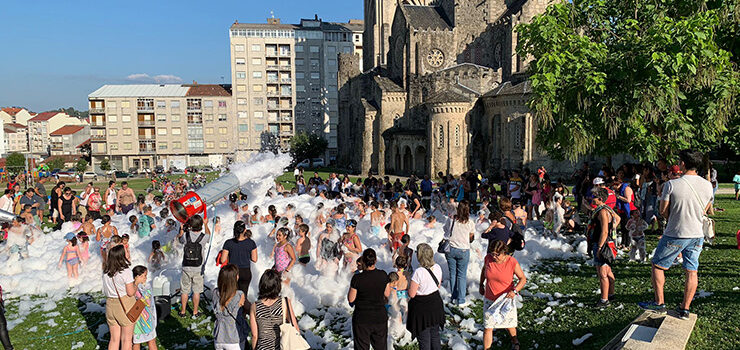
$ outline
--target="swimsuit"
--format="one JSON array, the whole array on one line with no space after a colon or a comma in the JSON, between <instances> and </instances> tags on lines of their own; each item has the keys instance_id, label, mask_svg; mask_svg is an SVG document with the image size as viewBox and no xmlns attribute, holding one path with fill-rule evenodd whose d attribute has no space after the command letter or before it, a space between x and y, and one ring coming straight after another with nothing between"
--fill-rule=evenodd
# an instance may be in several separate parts
<instances>
[{"instance_id":1,"label":"swimsuit","mask_svg":"<svg viewBox=\"0 0 740 350\"><path fill-rule=\"evenodd\" d=\"M73 251L69 249L66 249L65 254L66 259L66 263L72 266L74 266L78 264L80 260L78 255L77 252ZM69 254L73 254L72 258Z\"/></svg>"},{"instance_id":2,"label":"swimsuit","mask_svg":"<svg viewBox=\"0 0 740 350\"><path fill-rule=\"evenodd\" d=\"M398 233L394 233L393 235L393 239L392 244L393 250L395 250L402 246L401 238L402 238L405 233L404 232L400 232Z\"/></svg>"},{"instance_id":3,"label":"swimsuit","mask_svg":"<svg viewBox=\"0 0 740 350\"><path fill-rule=\"evenodd\" d=\"M285 245L279 245L274 248L275 264L275 270L279 272L283 272L289 266L290 262L290 258L288 254L285 250Z\"/></svg>"},{"instance_id":4,"label":"swimsuit","mask_svg":"<svg viewBox=\"0 0 740 350\"><path fill-rule=\"evenodd\" d=\"M306 263L307 265L310 261L310 256L311 255L307 254L298 257L298 262L305 265Z\"/></svg>"}]
</instances>

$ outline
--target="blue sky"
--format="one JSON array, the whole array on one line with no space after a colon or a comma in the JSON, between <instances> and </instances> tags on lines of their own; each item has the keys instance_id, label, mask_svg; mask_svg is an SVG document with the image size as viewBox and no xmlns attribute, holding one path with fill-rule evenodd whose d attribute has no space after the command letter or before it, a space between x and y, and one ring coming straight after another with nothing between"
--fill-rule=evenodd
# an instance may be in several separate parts
<instances>
[{"instance_id":1,"label":"blue sky","mask_svg":"<svg viewBox=\"0 0 740 350\"><path fill-rule=\"evenodd\" d=\"M104 84L171 82L217 83L230 81L228 28L236 19L240 22L265 22L272 12L285 23L298 23L300 18L312 18L316 14L325 21L346 21L350 19L362 19L363 2L359 0L327 0L309 1L289 0L265 1L243 0L164 1L160 0L138 1L79 1L39 0L33 1L5 0L0 7L3 17L0 23L0 106L24 106L36 112L71 106L83 110L87 110L87 95Z\"/></svg>"}]
</instances>

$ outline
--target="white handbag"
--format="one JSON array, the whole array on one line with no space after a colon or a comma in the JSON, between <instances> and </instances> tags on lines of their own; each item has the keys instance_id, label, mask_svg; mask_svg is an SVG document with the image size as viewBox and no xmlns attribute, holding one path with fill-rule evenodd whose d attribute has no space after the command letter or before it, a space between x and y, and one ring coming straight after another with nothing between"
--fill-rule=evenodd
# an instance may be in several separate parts
<instances>
[{"instance_id":1,"label":"white handbag","mask_svg":"<svg viewBox=\"0 0 740 350\"><path fill-rule=\"evenodd\" d=\"M714 220L708 217L705 211L702 215L702 229L705 241L712 245L715 237L715 224ZM701 199L698 194L690 183L684 178L682 178L694 194L698 201L702 203ZM703 210L707 208L708 203L702 205Z\"/></svg>"},{"instance_id":2,"label":"white handbag","mask_svg":"<svg viewBox=\"0 0 740 350\"><path fill-rule=\"evenodd\" d=\"M280 326L280 338L281 350L307 350L311 348L306 341L296 329L292 323L292 318L290 315L290 309L287 298L284 298L282 307L284 318L283 322Z\"/></svg>"}]
</instances>

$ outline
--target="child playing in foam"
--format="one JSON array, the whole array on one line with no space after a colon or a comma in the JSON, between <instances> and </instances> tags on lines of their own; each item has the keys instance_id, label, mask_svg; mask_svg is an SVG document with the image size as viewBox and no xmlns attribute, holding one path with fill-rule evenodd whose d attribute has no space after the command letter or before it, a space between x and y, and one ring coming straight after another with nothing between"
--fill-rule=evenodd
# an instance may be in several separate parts
<instances>
[{"instance_id":1,"label":"child playing in foam","mask_svg":"<svg viewBox=\"0 0 740 350\"><path fill-rule=\"evenodd\" d=\"M648 227L647 223L641 218L639 210L633 210L630 214L630 218L624 227L629 231L631 240L629 255L631 261L635 261L644 262L646 259L646 251L644 230Z\"/></svg>"},{"instance_id":2,"label":"child playing in foam","mask_svg":"<svg viewBox=\"0 0 740 350\"><path fill-rule=\"evenodd\" d=\"M63 248L62 253L59 260L58 268L61 268L62 262L66 263L67 274L69 279L77 279L79 275L78 265L81 263L79 246L77 244L77 240L75 234L70 232L65 235L65 240L67 241L67 245Z\"/></svg>"},{"instance_id":3,"label":"child playing in foam","mask_svg":"<svg viewBox=\"0 0 740 350\"><path fill-rule=\"evenodd\" d=\"M296 244L297 254L297 259L299 263L303 265L307 265L310 261L310 252L311 242L308 236L309 230L310 229L308 225L301 223L298 227L297 231L299 236Z\"/></svg>"}]
</instances>

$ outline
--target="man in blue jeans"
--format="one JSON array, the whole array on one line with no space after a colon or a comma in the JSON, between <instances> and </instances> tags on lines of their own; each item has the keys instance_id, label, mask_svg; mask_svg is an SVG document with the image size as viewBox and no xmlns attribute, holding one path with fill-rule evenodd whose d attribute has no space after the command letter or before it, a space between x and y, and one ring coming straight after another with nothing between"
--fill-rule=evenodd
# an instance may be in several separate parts
<instances>
[{"instance_id":1,"label":"man in blue jeans","mask_svg":"<svg viewBox=\"0 0 740 350\"><path fill-rule=\"evenodd\" d=\"M664 300L665 271L671 267L681 253L682 254L686 280L683 301L678 306L676 310L681 319L689 319L689 308L698 284L698 275L699 257L702 250L704 238L702 227L702 218L709 209L713 195L711 183L697 174L697 169L702 165L702 153L686 150L679 152L680 168L685 173L682 177L668 181L664 185L659 207L662 215L668 219L663 235L659 242L652 260L652 283L655 295L655 301L639 303L640 307L662 313L666 311Z\"/></svg>"}]
</instances>

